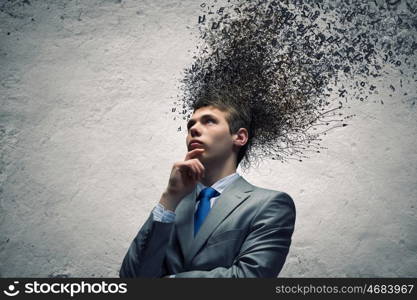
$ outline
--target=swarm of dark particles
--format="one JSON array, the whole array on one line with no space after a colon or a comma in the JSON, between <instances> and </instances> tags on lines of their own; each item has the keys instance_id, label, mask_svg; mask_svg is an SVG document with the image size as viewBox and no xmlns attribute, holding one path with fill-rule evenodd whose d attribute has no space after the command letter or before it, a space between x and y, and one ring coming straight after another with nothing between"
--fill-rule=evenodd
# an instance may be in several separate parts
<instances>
[{"instance_id":1,"label":"swarm of dark particles","mask_svg":"<svg viewBox=\"0 0 417 300\"><path fill-rule=\"evenodd\" d=\"M192 65L184 70L180 98L174 102L173 112L178 112L184 120L191 116L195 104L206 93L230 94L236 107L249 107L251 112L251 129L254 135L251 148L242 165L264 158L281 160L292 159L302 160L311 151L321 152L320 137L333 128L347 126L347 121L355 115L345 115L342 110L351 101L366 101L369 95L379 92L369 79L383 76L387 65L407 73L408 81L416 81L416 60L417 4L412 1L268 1L225 1L221 3L214 1L201 4L201 14L196 18L200 34L200 40Z\"/></svg>"}]
</instances>

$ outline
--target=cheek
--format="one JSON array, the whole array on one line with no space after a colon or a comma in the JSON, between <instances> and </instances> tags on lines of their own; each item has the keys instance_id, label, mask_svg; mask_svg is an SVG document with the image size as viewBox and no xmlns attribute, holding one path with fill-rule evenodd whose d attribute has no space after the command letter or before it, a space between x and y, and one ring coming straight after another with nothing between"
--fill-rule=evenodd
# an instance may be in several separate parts
<instances>
[{"instance_id":1,"label":"cheek","mask_svg":"<svg viewBox=\"0 0 417 300\"><path fill-rule=\"evenodd\" d=\"M232 143L231 139L227 135L222 132L213 137L213 149L214 149L220 152L224 152L224 151L229 149L232 147Z\"/></svg>"}]
</instances>

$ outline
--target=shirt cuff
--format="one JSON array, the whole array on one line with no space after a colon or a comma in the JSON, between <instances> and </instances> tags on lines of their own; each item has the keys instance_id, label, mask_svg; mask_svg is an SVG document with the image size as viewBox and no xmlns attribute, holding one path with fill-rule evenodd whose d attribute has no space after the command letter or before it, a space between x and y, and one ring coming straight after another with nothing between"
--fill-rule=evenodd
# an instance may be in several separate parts
<instances>
[{"instance_id":1,"label":"shirt cuff","mask_svg":"<svg viewBox=\"0 0 417 300\"><path fill-rule=\"evenodd\" d=\"M156 221L166 223L170 223L174 222L175 218L175 213L169 210L165 209L165 208L162 204L158 203L154 208L152 212L154 221Z\"/></svg>"}]
</instances>

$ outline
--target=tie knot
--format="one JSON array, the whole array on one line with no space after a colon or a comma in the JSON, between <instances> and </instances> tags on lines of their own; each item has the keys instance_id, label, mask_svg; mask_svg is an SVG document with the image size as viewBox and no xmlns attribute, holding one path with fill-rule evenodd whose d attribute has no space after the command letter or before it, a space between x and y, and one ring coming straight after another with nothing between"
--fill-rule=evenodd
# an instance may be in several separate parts
<instances>
[{"instance_id":1,"label":"tie knot","mask_svg":"<svg viewBox=\"0 0 417 300\"><path fill-rule=\"evenodd\" d=\"M201 200L202 199L209 199L217 196L221 194L220 193L211 187L207 187L202 190L201 191L197 199L197 201Z\"/></svg>"}]
</instances>

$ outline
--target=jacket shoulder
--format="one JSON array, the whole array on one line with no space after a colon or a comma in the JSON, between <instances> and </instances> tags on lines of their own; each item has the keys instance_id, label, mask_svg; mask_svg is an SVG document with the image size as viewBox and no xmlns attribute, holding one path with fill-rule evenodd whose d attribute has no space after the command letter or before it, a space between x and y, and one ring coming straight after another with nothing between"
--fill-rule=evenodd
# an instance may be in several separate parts
<instances>
[{"instance_id":1,"label":"jacket shoulder","mask_svg":"<svg viewBox=\"0 0 417 300\"><path fill-rule=\"evenodd\" d=\"M287 193L283 191L270 189L257 186L250 183L249 183L253 189L251 193L252 193L252 198L258 200L260 205L265 204L268 202L279 202L283 204L286 204L292 207L295 207L293 198Z\"/></svg>"}]
</instances>

